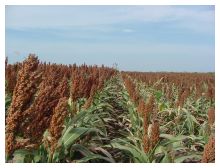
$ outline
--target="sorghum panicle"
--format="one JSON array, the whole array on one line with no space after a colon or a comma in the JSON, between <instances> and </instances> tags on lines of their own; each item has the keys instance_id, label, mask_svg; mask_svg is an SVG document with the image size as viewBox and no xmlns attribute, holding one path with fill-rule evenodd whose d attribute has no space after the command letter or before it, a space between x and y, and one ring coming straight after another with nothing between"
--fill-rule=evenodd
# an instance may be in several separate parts
<instances>
[{"instance_id":1,"label":"sorghum panicle","mask_svg":"<svg viewBox=\"0 0 220 168\"><path fill-rule=\"evenodd\" d=\"M215 122L215 111L214 107L210 107L212 108L209 108L208 113L208 121L209 125L213 125Z\"/></svg>"},{"instance_id":2,"label":"sorghum panicle","mask_svg":"<svg viewBox=\"0 0 220 168\"><path fill-rule=\"evenodd\" d=\"M6 121L6 153L10 155L14 150L14 145L16 144L15 135L19 132L18 128L21 123L26 118L23 118L23 111L29 107L32 102L31 102L37 90L37 87L40 81L40 77L37 71L37 68L39 63L38 58L33 55L29 55L27 59L23 62L22 66L18 73L17 82L13 92L13 95L11 104L8 110L8 115Z\"/></svg>"},{"instance_id":3,"label":"sorghum panicle","mask_svg":"<svg viewBox=\"0 0 220 168\"><path fill-rule=\"evenodd\" d=\"M200 162L206 163L215 162L215 138L214 136L210 136L208 143L205 145L203 154L202 161Z\"/></svg>"}]
</instances>

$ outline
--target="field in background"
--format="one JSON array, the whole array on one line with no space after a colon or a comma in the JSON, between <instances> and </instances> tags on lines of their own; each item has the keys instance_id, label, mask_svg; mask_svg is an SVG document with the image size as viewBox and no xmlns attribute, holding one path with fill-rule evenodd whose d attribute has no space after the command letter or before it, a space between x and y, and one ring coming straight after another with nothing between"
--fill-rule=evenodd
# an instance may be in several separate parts
<instances>
[{"instance_id":1,"label":"field in background","mask_svg":"<svg viewBox=\"0 0 220 168\"><path fill-rule=\"evenodd\" d=\"M102 162L151 163L215 162L215 78L214 73L177 73L123 72L113 68L82 65L82 66L41 63L35 55L30 55L24 62L11 65L6 62L5 73L5 105L6 127L5 131L6 137L6 162L63 162L89 162L93 163Z\"/></svg>"}]
</instances>

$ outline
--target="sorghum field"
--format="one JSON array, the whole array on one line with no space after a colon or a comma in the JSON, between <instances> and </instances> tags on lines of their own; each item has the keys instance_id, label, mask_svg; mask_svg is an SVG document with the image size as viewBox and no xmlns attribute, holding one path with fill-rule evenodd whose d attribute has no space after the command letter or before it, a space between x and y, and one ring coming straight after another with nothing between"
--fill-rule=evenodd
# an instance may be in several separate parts
<instances>
[{"instance_id":1,"label":"sorghum field","mask_svg":"<svg viewBox=\"0 0 220 168\"><path fill-rule=\"evenodd\" d=\"M79 163L84 162L95 163L100 162L153 163L211 162L215 162L215 78L214 73L171 73L129 72L122 72L112 68L83 65L79 66L75 64L69 65L53 64L40 62L35 55L30 55L21 63L12 64L5 63L5 114L6 125L5 129L6 139L6 162L28 162L39 163L44 162Z\"/></svg>"}]
</instances>

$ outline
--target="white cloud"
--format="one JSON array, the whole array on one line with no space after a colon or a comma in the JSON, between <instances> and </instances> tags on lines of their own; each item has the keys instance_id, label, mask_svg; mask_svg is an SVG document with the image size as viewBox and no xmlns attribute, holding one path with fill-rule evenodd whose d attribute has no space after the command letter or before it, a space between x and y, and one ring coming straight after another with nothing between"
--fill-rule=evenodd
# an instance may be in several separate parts
<instances>
[{"instance_id":1,"label":"white cloud","mask_svg":"<svg viewBox=\"0 0 220 168\"><path fill-rule=\"evenodd\" d=\"M75 26L86 27L94 27L106 25L110 25L128 23L133 22L137 23L142 22L175 22L174 25L184 28L195 30L199 30L207 32L211 30L214 26L214 10L206 10L201 7L195 6L196 7L178 6L7 6L6 11L6 28L18 29L35 28L63 28Z\"/></svg>"},{"instance_id":2,"label":"white cloud","mask_svg":"<svg viewBox=\"0 0 220 168\"><path fill-rule=\"evenodd\" d=\"M123 32L127 33L131 33L136 32L132 29L126 28L127 29L123 29Z\"/></svg>"},{"instance_id":3,"label":"white cloud","mask_svg":"<svg viewBox=\"0 0 220 168\"><path fill-rule=\"evenodd\" d=\"M21 52L19 51L14 51L14 54L17 56L21 55Z\"/></svg>"}]
</instances>

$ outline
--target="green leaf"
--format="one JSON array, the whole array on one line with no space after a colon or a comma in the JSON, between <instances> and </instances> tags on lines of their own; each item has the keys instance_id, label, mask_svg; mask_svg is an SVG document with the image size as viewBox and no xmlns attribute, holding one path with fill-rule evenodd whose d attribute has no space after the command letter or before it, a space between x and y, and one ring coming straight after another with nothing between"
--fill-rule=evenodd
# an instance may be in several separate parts
<instances>
[{"instance_id":1,"label":"green leaf","mask_svg":"<svg viewBox=\"0 0 220 168\"><path fill-rule=\"evenodd\" d=\"M168 153L166 151L165 155L161 161L161 163L171 163L171 159Z\"/></svg>"},{"instance_id":2,"label":"green leaf","mask_svg":"<svg viewBox=\"0 0 220 168\"><path fill-rule=\"evenodd\" d=\"M161 142L161 145L166 146L170 144L173 144L175 142L182 141L190 137L183 135L174 136L169 134L160 134L160 138L165 138L166 140Z\"/></svg>"},{"instance_id":3,"label":"green leaf","mask_svg":"<svg viewBox=\"0 0 220 168\"><path fill-rule=\"evenodd\" d=\"M107 157L104 157L98 154L91 154L77 161L79 163L83 163L87 162L91 160L98 160L96 159L100 160L104 160L108 162L113 163L111 162L112 160Z\"/></svg>"},{"instance_id":4,"label":"green leaf","mask_svg":"<svg viewBox=\"0 0 220 168\"><path fill-rule=\"evenodd\" d=\"M155 96L157 100L158 102L162 96L162 91L156 91Z\"/></svg>"},{"instance_id":5,"label":"green leaf","mask_svg":"<svg viewBox=\"0 0 220 168\"><path fill-rule=\"evenodd\" d=\"M154 152L155 155L161 153L163 153L167 150L162 146L161 145L159 146L155 149L155 154Z\"/></svg>"},{"instance_id":6,"label":"green leaf","mask_svg":"<svg viewBox=\"0 0 220 168\"><path fill-rule=\"evenodd\" d=\"M167 107L165 103L160 103L159 106L159 111L162 111L166 109Z\"/></svg>"},{"instance_id":7,"label":"green leaf","mask_svg":"<svg viewBox=\"0 0 220 168\"><path fill-rule=\"evenodd\" d=\"M107 145L105 146L116 148L124 151L125 153L126 154L132 158L133 158L134 162L142 163L146 163L149 162L149 158L147 154L145 154L145 152L138 148L134 145L133 145L129 142L128 142L125 140L121 139L117 138L119 139L114 139L111 144L112 145Z\"/></svg>"},{"instance_id":8,"label":"green leaf","mask_svg":"<svg viewBox=\"0 0 220 168\"><path fill-rule=\"evenodd\" d=\"M40 155L35 155L34 158L34 162L36 163L40 162L41 158Z\"/></svg>"},{"instance_id":9,"label":"green leaf","mask_svg":"<svg viewBox=\"0 0 220 168\"><path fill-rule=\"evenodd\" d=\"M96 151L100 151L105 155L108 157L111 162L111 163L115 163L115 161L110 153L106 150L100 147L96 147L95 149Z\"/></svg>"},{"instance_id":10,"label":"green leaf","mask_svg":"<svg viewBox=\"0 0 220 168\"><path fill-rule=\"evenodd\" d=\"M71 148L71 152L75 151L79 151L82 155L87 156L92 154L92 152L88 150L89 149L79 144L74 144Z\"/></svg>"},{"instance_id":11,"label":"green leaf","mask_svg":"<svg viewBox=\"0 0 220 168\"><path fill-rule=\"evenodd\" d=\"M25 159L29 154L30 156L31 152L27 150L23 149L18 149L20 150L16 150L13 154L14 158L13 156L13 162L16 163L24 163L25 161Z\"/></svg>"},{"instance_id":12,"label":"green leaf","mask_svg":"<svg viewBox=\"0 0 220 168\"><path fill-rule=\"evenodd\" d=\"M160 134L160 137L163 138L167 139L171 141L180 141L185 139L189 137L188 136L182 135L174 136L170 134Z\"/></svg>"},{"instance_id":13,"label":"green leaf","mask_svg":"<svg viewBox=\"0 0 220 168\"><path fill-rule=\"evenodd\" d=\"M97 147L92 150L99 151L101 151L103 154L107 156L108 157L104 157L100 155L96 154L95 154L92 152L87 148L79 144L76 144L71 147L71 151L78 151L84 156L86 156L77 162L88 162L89 160L100 159L105 160L112 163L115 163L115 161L109 152L104 149L100 147Z\"/></svg>"},{"instance_id":14,"label":"green leaf","mask_svg":"<svg viewBox=\"0 0 220 168\"><path fill-rule=\"evenodd\" d=\"M63 144L66 149L67 149L75 142L81 137L86 134L93 132L101 132L97 129L91 128L78 127L80 128L73 128L73 126L70 126L66 131L61 139L61 143Z\"/></svg>"},{"instance_id":15,"label":"green leaf","mask_svg":"<svg viewBox=\"0 0 220 168\"><path fill-rule=\"evenodd\" d=\"M199 160L200 158L201 160L201 155L194 154L190 154L192 155L182 156L174 159L175 164L176 163L181 163L185 160L187 159L191 159L195 158Z\"/></svg>"}]
</instances>

